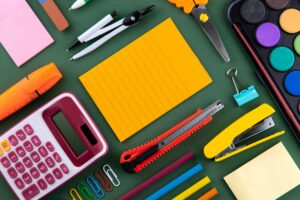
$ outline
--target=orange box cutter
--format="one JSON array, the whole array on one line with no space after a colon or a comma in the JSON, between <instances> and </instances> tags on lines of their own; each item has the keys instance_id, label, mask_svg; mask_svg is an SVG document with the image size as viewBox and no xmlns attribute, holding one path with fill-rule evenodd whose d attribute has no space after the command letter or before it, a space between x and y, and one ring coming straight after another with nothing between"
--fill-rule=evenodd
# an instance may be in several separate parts
<instances>
[{"instance_id":1,"label":"orange box cutter","mask_svg":"<svg viewBox=\"0 0 300 200\"><path fill-rule=\"evenodd\" d=\"M150 141L140 146L127 151L122 154L120 160L121 165L124 170L130 173L134 173L139 172L157 159L176 146L188 138L194 133L207 124L212 121L212 116L222 109L225 105L219 100L203 110L200 109L195 113L181 122L176 125L164 133Z\"/></svg>"}]
</instances>

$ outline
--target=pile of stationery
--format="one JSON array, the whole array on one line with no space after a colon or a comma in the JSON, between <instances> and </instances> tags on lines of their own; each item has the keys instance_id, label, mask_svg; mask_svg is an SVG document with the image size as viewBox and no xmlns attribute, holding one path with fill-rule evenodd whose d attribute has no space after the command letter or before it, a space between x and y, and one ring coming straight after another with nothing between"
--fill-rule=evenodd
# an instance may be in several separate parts
<instances>
[{"instance_id":1,"label":"pile of stationery","mask_svg":"<svg viewBox=\"0 0 300 200\"><path fill-rule=\"evenodd\" d=\"M57 52L74 55L64 63L84 62L94 55L100 54L120 37L136 27L142 28L156 16L161 8L155 4L142 7L132 5L126 16L115 10L108 10L100 13L101 18L91 23L90 27L80 33L68 27L73 27L70 13L90 8L95 3L90 0L76 0L69 8L69 13L59 4L53 0L39 0L38 9L42 9L47 18L37 15L30 3L23 0L11 0L0 3L0 42L15 65L20 67L34 60L43 60L45 65L27 75L0 94L0 126L24 111L28 116L14 124L0 136L0 171L8 186L0 191L11 189L17 199L32 200L48 198L82 200L111 199L111 193L120 200L139 199L153 200L171 198L175 200L194 199L204 200L228 198L220 187L227 188L238 200L271 200L279 198L300 185L300 171L290 152L285 139L294 133L296 140L300 143L300 24L298 19L300 11L300 0L233 0L227 8L228 26L232 28L256 65L255 71L263 83L271 92L279 107L270 102L266 103L258 85L248 83L253 80L241 79L239 73L244 73L241 67L228 67L223 75L229 77L236 92L223 101L220 94L224 88L220 88L209 95L209 89L218 81L199 59L176 24L176 20L168 17L140 36L133 33L135 40L104 60L99 60L76 80L86 93L68 92L59 93L47 102L45 96L50 96L65 82L61 78L71 76L55 64L56 55L52 55L53 60L47 60L47 49L52 47L56 38L50 35L51 31L72 35L75 40L65 51ZM192 16L216 51L214 56L222 58L224 65L237 58L227 52L225 39L211 17L207 0L162 0L169 7L175 7ZM193 108L190 114L178 113L179 122L157 129L151 127L159 122L169 118L169 114L184 104L188 105L195 97L202 106ZM94 112L91 116L85 106L95 106L108 124L98 124ZM235 170L216 178L211 169L221 170L230 164ZM37 98L45 103L30 114L24 107L30 108ZM211 138L205 145L195 139L199 133ZM285 116L291 131L280 126L280 114ZM230 160L239 159L248 155L248 162L240 166ZM201 149L201 153L184 148L186 144ZM260 151L261 154L249 157L250 149ZM92 100L95 104L87 105L87 101L80 101L83 96ZM213 131L213 126L220 128L218 133ZM227 125L222 127L218 121L224 121ZM16 82L19 76L9 76ZM60 191L58 196L54 196L54 191ZM207 94L211 102L205 101ZM146 130L151 132L147 135L143 135ZM109 137L111 131L115 136ZM111 128L108 132L105 125ZM71 53L81 47L76 53Z\"/></svg>"}]
</instances>

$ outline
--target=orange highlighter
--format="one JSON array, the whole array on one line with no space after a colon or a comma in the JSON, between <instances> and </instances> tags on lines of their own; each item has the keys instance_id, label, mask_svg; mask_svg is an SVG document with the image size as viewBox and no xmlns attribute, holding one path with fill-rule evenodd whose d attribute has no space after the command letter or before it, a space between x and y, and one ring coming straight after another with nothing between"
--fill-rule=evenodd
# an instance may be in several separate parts
<instances>
[{"instance_id":1,"label":"orange highlighter","mask_svg":"<svg viewBox=\"0 0 300 200\"><path fill-rule=\"evenodd\" d=\"M51 88L62 78L62 74L54 63L52 63L42 67L39 69L28 75L13 86L0 95L0 121L4 119L25 106L43 94Z\"/></svg>"}]
</instances>

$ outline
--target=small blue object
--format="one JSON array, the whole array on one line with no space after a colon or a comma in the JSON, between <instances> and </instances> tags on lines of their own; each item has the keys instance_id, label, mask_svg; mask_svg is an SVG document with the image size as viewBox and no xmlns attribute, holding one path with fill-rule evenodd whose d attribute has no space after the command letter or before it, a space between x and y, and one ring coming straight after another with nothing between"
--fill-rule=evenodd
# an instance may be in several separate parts
<instances>
[{"instance_id":1,"label":"small blue object","mask_svg":"<svg viewBox=\"0 0 300 200\"><path fill-rule=\"evenodd\" d=\"M97 198L103 198L105 194L102 188L96 179L92 176L88 176L86 180L89 186L95 194Z\"/></svg>"},{"instance_id":2,"label":"small blue object","mask_svg":"<svg viewBox=\"0 0 300 200\"><path fill-rule=\"evenodd\" d=\"M154 193L146 198L145 200L156 200L163 196L167 193L169 192L187 180L193 176L197 173L201 171L203 168L201 164L198 164L196 165L169 183L160 189L158 190Z\"/></svg>"},{"instance_id":3,"label":"small blue object","mask_svg":"<svg viewBox=\"0 0 300 200\"><path fill-rule=\"evenodd\" d=\"M39 0L40 4L44 4L47 0Z\"/></svg>"},{"instance_id":4,"label":"small blue object","mask_svg":"<svg viewBox=\"0 0 300 200\"><path fill-rule=\"evenodd\" d=\"M288 74L285 79L285 87L288 93L294 96L300 96L300 72L298 69L297 71L293 71Z\"/></svg>"},{"instance_id":5,"label":"small blue object","mask_svg":"<svg viewBox=\"0 0 300 200\"><path fill-rule=\"evenodd\" d=\"M233 95L234 98L238 105L241 106L259 97L259 95L254 86L253 85L248 88L249 89L244 90L239 93Z\"/></svg>"}]
</instances>

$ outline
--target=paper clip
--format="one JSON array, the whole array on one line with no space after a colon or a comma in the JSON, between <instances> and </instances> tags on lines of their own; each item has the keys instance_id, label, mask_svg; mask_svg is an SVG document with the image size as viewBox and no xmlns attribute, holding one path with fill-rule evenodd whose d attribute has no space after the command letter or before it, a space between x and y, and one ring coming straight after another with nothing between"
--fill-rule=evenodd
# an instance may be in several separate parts
<instances>
[{"instance_id":1,"label":"paper clip","mask_svg":"<svg viewBox=\"0 0 300 200\"><path fill-rule=\"evenodd\" d=\"M88 176L86 180L88 184L91 189L95 194L97 198L103 198L105 194L103 190L97 181L93 176Z\"/></svg>"},{"instance_id":2,"label":"paper clip","mask_svg":"<svg viewBox=\"0 0 300 200\"><path fill-rule=\"evenodd\" d=\"M112 190L113 189L111 184L110 181L109 181L107 176L104 176L106 175L102 173L101 170L97 169L98 170L94 171L94 175L104 190L108 192L111 192Z\"/></svg>"},{"instance_id":3,"label":"paper clip","mask_svg":"<svg viewBox=\"0 0 300 200\"><path fill-rule=\"evenodd\" d=\"M118 187L120 184L120 182L117 175L113 170L110 165L106 164L103 166L103 170L106 175L114 186Z\"/></svg>"},{"instance_id":4,"label":"paper clip","mask_svg":"<svg viewBox=\"0 0 300 200\"><path fill-rule=\"evenodd\" d=\"M96 200L91 192L84 184L80 183L81 184L78 184L77 188L78 190L83 196L85 200Z\"/></svg>"},{"instance_id":5,"label":"paper clip","mask_svg":"<svg viewBox=\"0 0 300 200\"><path fill-rule=\"evenodd\" d=\"M69 192L72 199L73 200L83 200L83 199L75 188L72 188Z\"/></svg>"}]
</instances>

